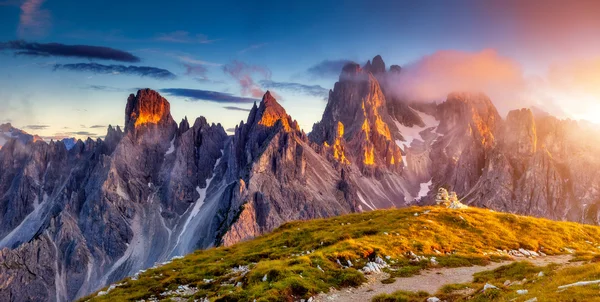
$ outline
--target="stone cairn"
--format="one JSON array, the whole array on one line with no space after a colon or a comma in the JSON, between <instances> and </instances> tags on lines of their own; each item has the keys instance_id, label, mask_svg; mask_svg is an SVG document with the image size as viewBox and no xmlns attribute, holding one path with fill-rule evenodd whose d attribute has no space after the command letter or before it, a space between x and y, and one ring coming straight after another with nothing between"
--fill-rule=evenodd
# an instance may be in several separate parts
<instances>
[{"instance_id":1,"label":"stone cairn","mask_svg":"<svg viewBox=\"0 0 600 302\"><path fill-rule=\"evenodd\" d=\"M459 201L456 193L454 192L450 192L450 193L444 188L440 187L437 194L436 195L436 203L437 205L441 205L447 208L452 209L458 209L467 208L467 206L463 204Z\"/></svg>"}]
</instances>

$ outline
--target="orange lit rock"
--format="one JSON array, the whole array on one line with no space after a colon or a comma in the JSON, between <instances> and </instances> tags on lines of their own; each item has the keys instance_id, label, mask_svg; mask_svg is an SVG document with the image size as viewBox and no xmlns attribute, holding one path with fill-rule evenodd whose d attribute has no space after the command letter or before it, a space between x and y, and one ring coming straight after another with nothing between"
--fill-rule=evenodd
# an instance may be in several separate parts
<instances>
[{"instance_id":1,"label":"orange lit rock","mask_svg":"<svg viewBox=\"0 0 600 302\"><path fill-rule=\"evenodd\" d=\"M364 157L363 162L365 165L374 165L375 163L375 159L374 148L371 144L370 146L365 147L364 153Z\"/></svg>"},{"instance_id":2,"label":"orange lit rock","mask_svg":"<svg viewBox=\"0 0 600 302\"><path fill-rule=\"evenodd\" d=\"M126 109L125 133L144 125L155 124L168 125L175 124L170 114L170 103L157 92L150 89L143 89L138 91L136 95L131 94L128 99Z\"/></svg>"},{"instance_id":3,"label":"orange lit rock","mask_svg":"<svg viewBox=\"0 0 600 302\"><path fill-rule=\"evenodd\" d=\"M137 127L144 124L156 124L160 121L164 114L165 107L164 103L160 103L157 110L147 111L140 112L140 113L135 122L135 126Z\"/></svg>"}]
</instances>

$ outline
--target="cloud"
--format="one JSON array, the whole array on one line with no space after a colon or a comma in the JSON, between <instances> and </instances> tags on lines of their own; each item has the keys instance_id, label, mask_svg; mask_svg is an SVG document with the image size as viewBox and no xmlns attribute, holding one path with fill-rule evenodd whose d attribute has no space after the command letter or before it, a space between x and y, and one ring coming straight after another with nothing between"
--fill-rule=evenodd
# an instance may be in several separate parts
<instances>
[{"instance_id":1,"label":"cloud","mask_svg":"<svg viewBox=\"0 0 600 302\"><path fill-rule=\"evenodd\" d=\"M496 105L503 111L516 106L521 106L522 97L527 88L527 83L520 64L512 59L499 55L495 50L487 49L477 52L468 52L453 50L438 51L403 67L401 73L388 73L383 82L388 91L400 98L415 101L443 101L450 92L458 91L483 92L489 95L491 99L496 101Z\"/></svg>"},{"instance_id":2,"label":"cloud","mask_svg":"<svg viewBox=\"0 0 600 302\"><path fill-rule=\"evenodd\" d=\"M281 90L294 92L294 93L307 95L327 100L329 94L329 90L324 88L319 85L307 85L298 83L288 82L276 82L268 80L261 80L260 83L262 87L269 89L277 89Z\"/></svg>"},{"instance_id":3,"label":"cloud","mask_svg":"<svg viewBox=\"0 0 600 302\"><path fill-rule=\"evenodd\" d=\"M600 79L597 74L600 69L600 56L581 59L576 59L553 64L549 68L544 78L536 78L530 81L529 95L545 102L538 105L552 114L556 114L556 107L560 108L563 112L565 116L578 119L584 119L596 122L600 122L600 118L598 114L600 111Z\"/></svg>"},{"instance_id":4,"label":"cloud","mask_svg":"<svg viewBox=\"0 0 600 302\"><path fill-rule=\"evenodd\" d=\"M229 93L194 89L176 88L165 88L158 91L173 96L184 97L193 102L196 101L205 101L219 103L253 103L261 100L252 98L242 97L235 96Z\"/></svg>"},{"instance_id":5,"label":"cloud","mask_svg":"<svg viewBox=\"0 0 600 302\"><path fill-rule=\"evenodd\" d=\"M98 128L103 129L108 127L105 125L93 125L88 128L92 129L96 129Z\"/></svg>"},{"instance_id":6,"label":"cloud","mask_svg":"<svg viewBox=\"0 0 600 302\"><path fill-rule=\"evenodd\" d=\"M23 128L34 130L43 130L48 128L50 126L46 125L27 125Z\"/></svg>"},{"instance_id":7,"label":"cloud","mask_svg":"<svg viewBox=\"0 0 600 302\"><path fill-rule=\"evenodd\" d=\"M233 133L235 132L235 128L228 128L227 127L226 132Z\"/></svg>"},{"instance_id":8,"label":"cloud","mask_svg":"<svg viewBox=\"0 0 600 302\"><path fill-rule=\"evenodd\" d=\"M154 67L140 66L110 65L105 65L94 63L77 63L73 64L54 64L54 70L64 70L84 72L90 72L104 74L120 74L135 75L139 76L165 80L175 79L177 77L168 70Z\"/></svg>"},{"instance_id":9,"label":"cloud","mask_svg":"<svg viewBox=\"0 0 600 302\"><path fill-rule=\"evenodd\" d=\"M209 44L217 41L216 39L210 40L206 35L202 34L190 34L189 32L181 30L168 33L161 33L156 36L156 40L159 41L177 43L182 43Z\"/></svg>"},{"instance_id":10,"label":"cloud","mask_svg":"<svg viewBox=\"0 0 600 302\"><path fill-rule=\"evenodd\" d=\"M45 35L49 29L51 20L51 16L49 11L41 8L41 7L45 0L27 0L20 5L21 13L19 19L19 24L17 30L18 37L35 36L37 37Z\"/></svg>"},{"instance_id":11,"label":"cloud","mask_svg":"<svg viewBox=\"0 0 600 302\"><path fill-rule=\"evenodd\" d=\"M241 94L245 96L251 96L255 98L260 98L264 95L265 91L261 89L260 85L255 81L254 77L257 76L262 80L271 80L271 72L268 68L254 65L249 65L240 61L235 60L228 64L223 66L222 68L225 74L230 76L237 81L241 88Z\"/></svg>"},{"instance_id":12,"label":"cloud","mask_svg":"<svg viewBox=\"0 0 600 302\"><path fill-rule=\"evenodd\" d=\"M251 45L248 47L239 51L238 54L243 54L249 51L250 51L254 50L259 49L269 44L270 43L257 43L259 44L255 44Z\"/></svg>"},{"instance_id":13,"label":"cloud","mask_svg":"<svg viewBox=\"0 0 600 302\"><path fill-rule=\"evenodd\" d=\"M347 64L353 62L350 60L340 59L338 60L324 60L308 68L307 73L311 76L315 78L319 78L338 77L340 74L343 67Z\"/></svg>"},{"instance_id":14,"label":"cloud","mask_svg":"<svg viewBox=\"0 0 600 302\"><path fill-rule=\"evenodd\" d=\"M21 40L0 43L0 49L14 50L16 55L50 57L71 57L91 59L109 60L134 63L140 61L140 58L128 52L108 47L85 45L69 45L58 43L42 43L28 42Z\"/></svg>"},{"instance_id":15,"label":"cloud","mask_svg":"<svg viewBox=\"0 0 600 302\"><path fill-rule=\"evenodd\" d=\"M251 110L252 109L248 109L234 106L225 106L222 108L229 110L235 111L239 111L250 112Z\"/></svg>"},{"instance_id":16,"label":"cloud","mask_svg":"<svg viewBox=\"0 0 600 302\"><path fill-rule=\"evenodd\" d=\"M91 132L87 131L73 131L71 132L60 132L53 134L55 135L47 136L43 136L42 138L46 141L52 140L59 141L63 139L66 139L74 137L83 137L88 138L86 137L97 138L101 138L104 136L101 136L96 133Z\"/></svg>"},{"instance_id":17,"label":"cloud","mask_svg":"<svg viewBox=\"0 0 600 302\"><path fill-rule=\"evenodd\" d=\"M522 67L517 61L499 54L494 50L487 49L477 52L468 52L453 50L439 51L404 66L400 73L388 73L382 81L383 86L392 94L402 99L412 101L444 101L448 93L456 91L483 92L489 96L501 114L505 114L510 110L527 107L535 107L560 118L586 119L595 122L600 122L600 117L596 116L600 110L600 78L597 73L600 68L600 56L571 60L562 60L558 63L552 64L548 70L536 75L525 75Z\"/></svg>"},{"instance_id":18,"label":"cloud","mask_svg":"<svg viewBox=\"0 0 600 302\"><path fill-rule=\"evenodd\" d=\"M89 85L82 88L86 89L99 91L114 92L118 92L129 91L126 89L120 88L107 86L101 85Z\"/></svg>"},{"instance_id":19,"label":"cloud","mask_svg":"<svg viewBox=\"0 0 600 302\"><path fill-rule=\"evenodd\" d=\"M86 131L77 131L73 132L67 132L67 134L75 136L83 136L94 137L98 135L97 133L94 133Z\"/></svg>"},{"instance_id":20,"label":"cloud","mask_svg":"<svg viewBox=\"0 0 600 302\"><path fill-rule=\"evenodd\" d=\"M192 75L201 76L199 77L205 79L206 77L207 68L205 66L201 65L188 64L184 63L183 65L186 69L185 74L188 75Z\"/></svg>"},{"instance_id":21,"label":"cloud","mask_svg":"<svg viewBox=\"0 0 600 302\"><path fill-rule=\"evenodd\" d=\"M222 64L215 63L201 60L193 58L193 57L185 55L170 55L179 59L181 62L190 64L195 65L217 66L221 66Z\"/></svg>"}]
</instances>

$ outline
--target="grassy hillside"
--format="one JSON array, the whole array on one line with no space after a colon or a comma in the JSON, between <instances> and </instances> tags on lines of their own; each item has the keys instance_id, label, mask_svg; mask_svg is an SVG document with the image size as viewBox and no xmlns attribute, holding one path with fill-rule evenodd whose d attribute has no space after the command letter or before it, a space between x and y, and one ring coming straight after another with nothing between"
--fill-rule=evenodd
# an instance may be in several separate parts
<instances>
[{"instance_id":1,"label":"grassy hillside","mask_svg":"<svg viewBox=\"0 0 600 302\"><path fill-rule=\"evenodd\" d=\"M312 296L333 287L338 288L358 285L365 281L363 273L356 270L380 256L389 266L386 270L394 277L409 276L424 268L438 266L466 266L500 260L508 257L504 250L526 249L551 254L574 252L593 254L600 249L600 227L499 213L482 209L451 210L438 207L413 207L399 210L384 210L309 221L287 223L270 234L229 247L222 247L199 251L160 267L142 273L134 280L129 277L98 296L96 292L82 300L105 301L137 300L150 298L179 300L207 298L212 301L291 301ZM348 265L349 260L353 267L342 267Z\"/></svg>"}]
</instances>

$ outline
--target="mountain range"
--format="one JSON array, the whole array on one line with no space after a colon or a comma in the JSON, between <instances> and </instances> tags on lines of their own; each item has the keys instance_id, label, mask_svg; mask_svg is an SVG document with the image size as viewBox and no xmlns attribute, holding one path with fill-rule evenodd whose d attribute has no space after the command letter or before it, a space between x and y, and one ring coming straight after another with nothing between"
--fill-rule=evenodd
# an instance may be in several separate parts
<instances>
[{"instance_id":1,"label":"mountain range","mask_svg":"<svg viewBox=\"0 0 600 302\"><path fill-rule=\"evenodd\" d=\"M246 121L236 126L234 134L228 136L220 124L209 124L203 116L195 119L191 125L186 117L178 123L171 117L169 102L154 90L144 89L127 97L123 128L110 126L104 139L78 141L69 148L61 141L47 143L37 139L20 139L2 133L3 145L0 151L0 249L0 299L4 301L70 301L153 265L198 249L221 245L228 246L269 232L288 221L327 217L386 208L434 203L435 188L444 187L456 192L465 204L527 215L595 224L600 222L600 140L598 130L584 123L560 119L529 109L513 110L503 119L489 98L482 93L452 92L443 103L418 103L394 94L388 77L403 71L397 64L387 68L382 58L377 56L363 66L353 63L344 66L338 81L330 92L323 116L307 135L269 92L251 110Z\"/></svg>"}]
</instances>

